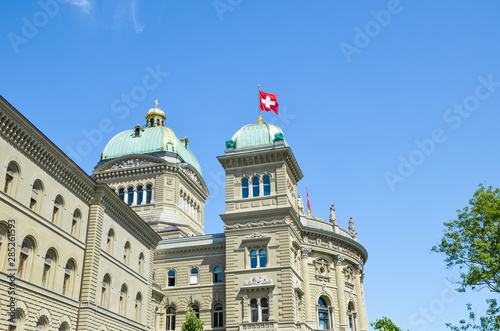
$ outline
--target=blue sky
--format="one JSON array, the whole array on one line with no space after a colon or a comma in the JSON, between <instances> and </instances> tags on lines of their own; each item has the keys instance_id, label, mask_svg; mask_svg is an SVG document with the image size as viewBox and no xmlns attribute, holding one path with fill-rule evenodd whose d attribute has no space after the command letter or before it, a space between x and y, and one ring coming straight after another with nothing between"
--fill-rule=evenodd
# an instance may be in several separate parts
<instances>
[{"instance_id":1,"label":"blue sky","mask_svg":"<svg viewBox=\"0 0 500 331\"><path fill-rule=\"evenodd\" d=\"M331 202L336 204L338 222L346 228L348 217L353 216L359 240L370 253L365 269L365 291L369 322L386 315L406 330L445 330L444 322L456 323L466 316L465 302L481 305L489 292L454 294L447 279L456 277L457 271L444 269L443 257L429 251L442 234L443 222L455 218L457 209L465 206L480 182L500 187L498 143L500 118L499 3L494 1L423 1L416 0L355 2L341 1L262 1L258 0L174 1L39 1L6 4L0 14L0 93L87 172L91 173L106 143L116 134L144 121L144 116L156 98L167 116L166 124L180 137L187 136L200 163L212 196L207 201L205 220L207 233L222 232L222 222L218 215L224 212L223 170L215 157L223 154L224 144L243 125L257 122L257 83L263 91L279 94L280 114L263 113L265 120L281 126L305 176L298 186L303 196L308 185L314 214L327 219Z\"/></svg>"}]
</instances>

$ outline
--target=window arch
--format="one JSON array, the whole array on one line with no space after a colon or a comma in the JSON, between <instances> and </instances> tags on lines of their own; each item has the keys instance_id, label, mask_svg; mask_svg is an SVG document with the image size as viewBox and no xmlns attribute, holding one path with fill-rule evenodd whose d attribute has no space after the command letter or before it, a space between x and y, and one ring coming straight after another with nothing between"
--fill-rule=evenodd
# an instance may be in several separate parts
<instances>
[{"instance_id":1,"label":"window arch","mask_svg":"<svg viewBox=\"0 0 500 331\"><path fill-rule=\"evenodd\" d=\"M141 316L142 300L142 296L140 292L136 294L136 297L134 311L134 320L139 321L141 320Z\"/></svg>"},{"instance_id":2,"label":"window arch","mask_svg":"<svg viewBox=\"0 0 500 331\"><path fill-rule=\"evenodd\" d=\"M144 254L141 252L139 256L138 263L138 270L140 275L143 275L144 267Z\"/></svg>"},{"instance_id":3,"label":"window arch","mask_svg":"<svg viewBox=\"0 0 500 331\"><path fill-rule=\"evenodd\" d=\"M78 224L80 223L81 217L81 213L79 209L75 209L74 213L73 214L71 226L71 235L77 237L78 235Z\"/></svg>"},{"instance_id":4,"label":"window arch","mask_svg":"<svg viewBox=\"0 0 500 331\"><path fill-rule=\"evenodd\" d=\"M223 282L222 273L222 267L219 266L215 268L213 274L213 283L221 283Z\"/></svg>"},{"instance_id":5,"label":"window arch","mask_svg":"<svg viewBox=\"0 0 500 331\"><path fill-rule=\"evenodd\" d=\"M120 188L118 192L119 192L118 194L120 199L123 201L125 201L125 192L124 188Z\"/></svg>"},{"instance_id":6,"label":"window arch","mask_svg":"<svg viewBox=\"0 0 500 331\"><path fill-rule=\"evenodd\" d=\"M249 180L247 178L243 178L245 179L242 179L242 198L248 198L249 196Z\"/></svg>"},{"instance_id":7,"label":"window arch","mask_svg":"<svg viewBox=\"0 0 500 331\"><path fill-rule=\"evenodd\" d=\"M133 203L134 197L134 189L133 187L129 187L127 193L127 203L130 207Z\"/></svg>"},{"instance_id":8,"label":"window arch","mask_svg":"<svg viewBox=\"0 0 500 331\"><path fill-rule=\"evenodd\" d=\"M150 204L152 201L152 185L150 184L146 186L146 204Z\"/></svg>"},{"instance_id":9,"label":"window arch","mask_svg":"<svg viewBox=\"0 0 500 331\"><path fill-rule=\"evenodd\" d=\"M105 308L108 308L109 302L109 293L111 289L111 277L107 273L103 278L101 292L101 306Z\"/></svg>"},{"instance_id":10,"label":"window arch","mask_svg":"<svg viewBox=\"0 0 500 331\"><path fill-rule=\"evenodd\" d=\"M11 321L9 322L8 331L23 330L25 317L23 310L18 308L18 309L15 310L15 317L14 321Z\"/></svg>"},{"instance_id":11,"label":"window arch","mask_svg":"<svg viewBox=\"0 0 500 331\"><path fill-rule=\"evenodd\" d=\"M263 177L263 195L265 196L270 195L271 191L271 186L270 177L271 176L267 175Z\"/></svg>"},{"instance_id":12,"label":"window arch","mask_svg":"<svg viewBox=\"0 0 500 331\"><path fill-rule=\"evenodd\" d=\"M106 241L106 252L110 254L114 253L113 252L114 240L114 230L112 229L111 228L108 232L108 233Z\"/></svg>"},{"instance_id":13,"label":"window arch","mask_svg":"<svg viewBox=\"0 0 500 331\"><path fill-rule=\"evenodd\" d=\"M143 187L142 185L137 187L137 205L141 205L143 201Z\"/></svg>"},{"instance_id":14,"label":"window arch","mask_svg":"<svg viewBox=\"0 0 500 331\"><path fill-rule=\"evenodd\" d=\"M64 201L61 195L57 195L54 201L54 203L52 217L52 221L54 224L58 224L60 219L64 203Z\"/></svg>"},{"instance_id":15,"label":"window arch","mask_svg":"<svg viewBox=\"0 0 500 331\"><path fill-rule=\"evenodd\" d=\"M318 321L319 329L326 330L330 329L329 324L330 326L329 315L329 311L328 306L325 299L321 296L318 300Z\"/></svg>"},{"instance_id":16,"label":"window arch","mask_svg":"<svg viewBox=\"0 0 500 331\"><path fill-rule=\"evenodd\" d=\"M126 313L126 303L128 290L126 284L122 284L120 291L119 304L119 314L125 315Z\"/></svg>"},{"instance_id":17,"label":"window arch","mask_svg":"<svg viewBox=\"0 0 500 331\"><path fill-rule=\"evenodd\" d=\"M43 195L43 185L41 181L40 180L36 180L33 184L32 188L32 192L30 202L30 209L31 209L36 212L39 212L42 199Z\"/></svg>"},{"instance_id":18,"label":"window arch","mask_svg":"<svg viewBox=\"0 0 500 331\"><path fill-rule=\"evenodd\" d=\"M166 310L166 330L175 330L176 311L175 310L173 307L168 307Z\"/></svg>"},{"instance_id":19,"label":"window arch","mask_svg":"<svg viewBox=\"0 0 500 331\"><path fill-rule=\"evenodd\" d=\"M33 255L35 248L34 242L30 237L26 237L21 244L21 248L17 272L17 278L29 280L29 274L31 266L31 263L33 259Z\"/></svg>"},{"instance_id":20,"label":"window arch","mask_svg":"<svg viewBox=\"0 0 500 331\"><path fill-rule=\"evenodd\" d=\"M125 244L124 249L123 263L128 266L129 265L130 255L130 249L131 251L130 243L128 240Z\"/></svg>"},{"instance_id":21,"label":"window arch","mask_svg":"<svg viewBox=\"0 0 500 331\"><path fill-rule=\"evenodd\" d=\"M355 312L355 308L353 302L349 302L348 307L347 313L348 315L348 323L351 330L356 331L357 329L357 322L356 324L357 313Z\"/></svg>"},{"instance_id":22,"label":"window arch","mask_svg":"<svg viewBox=\"0 0 500 331\"><path fill-rule=\"evenodd\" d=\"M49 322L46 316L41 316L38 320L36 326L35 331L47 331L48 329Z\"/></svg>"},{"instance_id":23,"label":"window arch","mask_svg":"<svg viewBox=\"0 0 500 331\"><path fill-rule=\"evenodd\" d=\"M269 303L268 298L263 297L259 299L255 298L251 299L250 302L250 312L251 322L261 322L268 321L269 319Z\"/></svg>"},{"instance_id":24,"label":"window arch","mask_svg":"<svg viewBox=\"0 0 500 331\"><path fill-rule=\"evenodd\" d=\"M55 250L51 248L47 252L45 256L44 264L42 273L42 277L41 286L48 289L51 289L52 287L53 280L54 276L54 272L57 265L57 254Z\"/></svg>"},{"instance_id":25,"label":"window arch","mask_svg":"<svg viewBox=\"0 0 500 331\"><path fill-rule=\"evenodd\" d=\"M68 331L70 330L70 326L69 326L68 322L64 321L65 322L62 322L58 330L61 331Z\"/></svg>"},{"instance_id":26,"label":"window arch","mask_svg":"<svg viewBox=\"0 0 500 331\"><path fill-rule=\"evenodd\" d=\"M63 295L67 296L71 296L72 295L72 291L74 278L74 274L76 270L76 264L74 260L73 259L69 259L66 264L65 269L63 284Z\"/></svg>"},{"instance_id":27,"label":"window arch","mask_svg":"<svg viewBox=\"0 0 500 331\"><path fill-rule=\"evenodd\" d=\"M252 189L253 197L258 197L260 194L260 179L258 177L254 177L252 180Z\"/></svg>"},{"instance_id":28,"label":"window arch","mask_svg":"<svg viewBox=\"0 0 500 331\"><path fill-rule=\"evenodd\" d=\"M168 277L167 284L168 287L172 287L175 286L175 280L176 272L174 270L170 270L168 273Z\"/></svg>"},{"instance_id":29,"label":"window arch","mask_svg":"<svg viewBox=\"0 0 500 331\"><path fill-rule=\"evenodd\" d=\"M7 169L4 182L3 192L9 195L13 195L15 187L16 186L20 171L19 170L19 166L14 162L10 162L7 167Z\"/></svg>"},{"instance_id":30,"label":"window arch","mask_svg":"<svg viewBox=\"0 0 500 331\"><path fill-rule=\"evenodd\" d=\"M218 303L214 305L213 310L213 327L215 328L224 326L224 312L223 305L219 303Z\"/></svg>"},{"instance_id":31,"label":"window arch","mask_svg":"<svg viewBox=\"0 0 500 331\"><path fill-rule=\"evenodd\" d=\"M198 284L198 270L197 268L193 268L191 271L190 276L190 285L193 285Z\"/></svg>"},{"instance_id":32,"label":"window arch","mask_svg":"<svg viewBox=\"0 0 500 331\"><path fill-rule=\"evenodd\" d=\"M265 249L262 249L258 250L252 250L250 253L250 267L253 268L262 267L266 267L267 265L267 253Z\"/></svg>"},{"instance_id":33,"label":"window arch","mask_svg":"<svg viewBox=\"0 0 500 331\"><path fill-rule=\"evenodd\" d=\"M152 117L150 120L150 127L153 127L154 125L154 120Z\"/></svg>"}]
</instances>

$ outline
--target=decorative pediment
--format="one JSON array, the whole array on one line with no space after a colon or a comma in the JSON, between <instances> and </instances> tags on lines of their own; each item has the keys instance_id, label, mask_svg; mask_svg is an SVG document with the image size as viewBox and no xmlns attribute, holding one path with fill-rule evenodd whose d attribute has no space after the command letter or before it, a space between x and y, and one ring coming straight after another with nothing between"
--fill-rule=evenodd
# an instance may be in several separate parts
<instances>
[{"instance_id":1,"label":"decorative pediment","mask_svg":"<svg viewBox=\"0 0 500 331\"><path fill-rule=\"evenodd\" d=\"M252 277L248 280L243 282L243 286L246 287L265 287L274 286L272 280L273 279L269 279L265 276L256 276Z\"/></svg>"}]
</instances>

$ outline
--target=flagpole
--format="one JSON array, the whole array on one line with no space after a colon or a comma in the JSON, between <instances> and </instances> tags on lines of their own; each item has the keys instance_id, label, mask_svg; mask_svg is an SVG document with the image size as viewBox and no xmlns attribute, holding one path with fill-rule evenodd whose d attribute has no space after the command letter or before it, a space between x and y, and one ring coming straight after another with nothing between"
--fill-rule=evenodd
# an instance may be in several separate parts
<instances>
[{"instance_id":1,"label":"flagpole","mask_svg":"<svg viewBox=\"0 0 500 331\"><path fill-rule=\"evenodd\" d=\"M262 123L263 118L261 117L260 102L260 85L258 85L258 106L259 116L257 120L258 120L258 123Z\"/></svg>"}]
</instances>

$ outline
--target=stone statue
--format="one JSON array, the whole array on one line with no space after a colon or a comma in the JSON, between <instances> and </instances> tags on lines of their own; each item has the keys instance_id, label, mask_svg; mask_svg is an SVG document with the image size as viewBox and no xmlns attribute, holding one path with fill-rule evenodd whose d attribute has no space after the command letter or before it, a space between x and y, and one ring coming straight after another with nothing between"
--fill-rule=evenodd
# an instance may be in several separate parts
<instances>
[{"instance_id":1,"label":"stone statue","mask_svg":"<svg viewBox=\"0 0 500 331\"><path fill-rule=\"evenodd\" d=\"M304 209L303 200L301 196L301 194L299 194L297 201L298 199L298 209L300 214L304 214Z\"/></svg>"},{"instance_id":2,"label":"stone statue","mask_svg":"<svg viewBox=\"0 0 500 331\"><path fill-rule=\"evenodd\" d=\"M357 233L355 232L354 223L352 215L349 220L349 232L353 238L356 238Z\"/></svg>"},{"instance_id":3,"label":"stone statue","mask_svg":"<svg viewBox=\"0 0 500 331\"><path fill-rule=\"evenodd\" d=\"M334 204L332 204L330 208L330 221L331 223L335 223L336 219L335 211L336 209L334 208Z\"/></svg>"}]
</instances>

